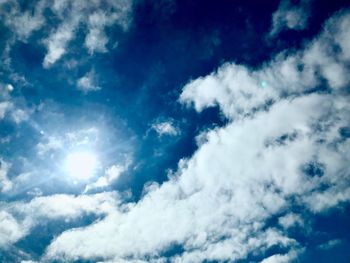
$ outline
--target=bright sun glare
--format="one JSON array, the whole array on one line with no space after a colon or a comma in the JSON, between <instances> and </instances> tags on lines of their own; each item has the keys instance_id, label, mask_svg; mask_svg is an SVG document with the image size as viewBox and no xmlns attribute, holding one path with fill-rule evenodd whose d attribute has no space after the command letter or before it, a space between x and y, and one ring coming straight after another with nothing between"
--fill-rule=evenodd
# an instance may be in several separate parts
<instances>
[{"instance_id":1,"label":"bright sun glare","mask_svg":"<svg viewBox=\"0 0 350 263\"><path fill-rule=\"evenodd\" d=\"M93 176L97 167L97 159L96 155L92 152L88 151L81 151L77 152L74 152L69 154L66 158L65 167L69 175L80 180L87 179Z\"/></svg>"}]
</instances>

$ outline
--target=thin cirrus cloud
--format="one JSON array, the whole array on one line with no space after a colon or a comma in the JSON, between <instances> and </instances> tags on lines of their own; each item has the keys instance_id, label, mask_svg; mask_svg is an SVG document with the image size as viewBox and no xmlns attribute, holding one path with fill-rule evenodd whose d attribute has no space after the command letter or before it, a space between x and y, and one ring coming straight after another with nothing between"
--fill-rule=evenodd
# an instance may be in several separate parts
<instances>
[{"instance_id":1,"label":"thin cirrus cloud","mask_svg":"<svg viewBox=\"0 0 350 263\"><path fill-rule=\"evenodd\" d=\"M346 179L349 161L349 141L339 132L342 128L350 126L348 96L344 89L348 82L347 71L349 35L347 24L350 18L349 12L337 13L326 23L325 30L302 50L292 54L280 54L260 70L254 71L242 65L226 64L210 75L190 82L184 88L180 98L181 102L195 107L197 111L216 105L230 121L226 126L205 132L206 139L192 157L180 161L177 171L173 172L168 181L160 185L149 186L140 201L136 203L108 205L102 219L86 227L68 230L57 236L47 248L43 260L101 259L115 261L131 260L138 261L164 261L162 253L175 244L183 246L183 252L170 258L175 262L200 262L204 260L234 260L243 259L252 253L262 253L272 247L280 247L285 252L264 258L262 262L290 262L305 250L299 241L289 236L286 227L304 227L303 214L317 214L350 199L350 187ZM94 202L95 195L75 197L82 201L75 208L89 207L89 212L99 214L100 205L88 206L84 199ZM285 213L296 203L303 209L293 214ZM273 215L281 217L276 225L266 224ZM107 194L103 202L112 203L119 198ZM50 205L56 197L41 197L40 201ZM322 84L327 86L327 92L320 92L316 89ZM41 209L42 217L49 216L50 209ZM331 53L326 53L334 46L340 47ZM62 214L50 213L50 219ZM27 212L29 218L34 214ZM18 209L16 203L12 209Z\"/></svg>"}]
</instances>

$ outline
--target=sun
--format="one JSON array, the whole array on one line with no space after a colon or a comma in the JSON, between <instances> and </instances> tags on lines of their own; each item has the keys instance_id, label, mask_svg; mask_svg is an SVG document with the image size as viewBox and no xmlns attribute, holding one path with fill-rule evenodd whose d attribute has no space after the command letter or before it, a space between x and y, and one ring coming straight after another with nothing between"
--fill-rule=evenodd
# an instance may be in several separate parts
<instances>
[{"instance_id":1,"label":"sun","mask_svg":"<svg viewBox=\"0 0 350 263\"><path fill-rule=\"evenodd\" d=\"M91 178L94 174L96 171L98 163L98 160L96 154L90 151L76 151L78 152L73 152L67 155L65 162L65 169L70 176L77 179L81 180L85 180Z\"/></svg>"}]
</instances>

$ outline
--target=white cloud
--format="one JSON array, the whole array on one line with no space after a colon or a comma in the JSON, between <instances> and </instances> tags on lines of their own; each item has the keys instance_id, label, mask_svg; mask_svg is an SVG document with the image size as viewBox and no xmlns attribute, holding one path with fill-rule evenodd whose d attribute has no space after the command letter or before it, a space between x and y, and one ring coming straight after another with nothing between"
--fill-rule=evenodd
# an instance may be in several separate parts
<instances>
[{"instance_id":1,"label":"white cloud","mask_svg":"<svg viewBox=\"0 0 350 263\"><path fill-rule=\"evenodd\" d=\"M300 215L294 214L293 212L282 217L280 217L278 221L281 226L286 229L287 229L294 226L299 225L299 226L303 226L304 223L303 220Z\"/></svg>"},{"instance_id":2,"label":"white cloud","mask_svg":"<svg viewBox=\"0 0 350 263\"><path fill-rule=\"evenodd\" d=\"M97 179L94 183L88 184L85 188L84 193L88 192L93 189L99 188L103 188L108 186L112 183L118 180L118 179L128 168L130 164L130 162L128 162L123 165L113 165L106 169L105 174Z\"/></svg>"},{"instance_id":3,"label":"white cloud","mask_svg":"<svg viewBox=\"0 0 350 263\"><path fill-rule=\"evenodd\" d=\"M317 213L350 200L350 186L347 179L350 148L350 140L342 140L338 129L350 126L349 95L344 91L347 81L335 84L332 80L334 74L321 72L321 76L315 73L317 67L328 67L324 60L308 60L313 48L319 44L321 54L328 59L341 55L342 49L333 54L325 52L341 38L328 38L327 34L339 31L338 25L349 18L349 14L339 14L337 23L326 24L326 33L322 34L303 50L293 55L281 55L260 70L254 71L242 65L227 64L209 76L195 80L185 86L180 101L193 104L198 111L217 104L230 122L224 127L208 131L204 142L190 159L180 161L178 170L171 175L169 181L160 185L154 184L148 187L139 202L127 205L127 209L111 211L105 218L87 227L64 232L55 239L47 249L46 257L50 259L63 258L70 260L80 258L101 258L112 261L143 260L146 255L149 260L161 260L160 253L175 244L181 244L186 252L171 258L175 262L199 262L205 260L232 260L243 259L250 253L262 253L272 246L283 246L287 254L274 254L262 262L288 262L300 252L298 242L272 226L265 226L267 220L292 206L290 199L312 212ZM327 93L311 92L321 81L320 76L326 79L331 90ZM278 223L288 228L298 216L287 216ZM345 73L348 61L343 58L345 62L334 61ZM321 191L320 185L327 187Z\"/></svg>"},{"instance_id":4,"label":"white cloud","mask_svg":"<svg viewBox=\"0 0 350 263\"><path fill-rule=\"evenodd\" d=\"M21 109L15 109L17 110L13 110L11 115L13 119L14 122L18 124L24 121L27 121L29 119L29 115L30 115L29 111Z\"/></svg>"},{"instance_id":5,"label":"white cloud","mask_svg":"<svg viewBox=\"0 0 350 263\"><path fill-rule=\"evenodd\" d=\"M10 164L1 159L0 160L0 192L6 192L10 190L11 190L13 185L11 181L8 177L8 173L9 169L11 166Z\"/></svg>"},{"instance_id":6,"label":"white cloud","mask_svg":"<svg viewBox=\"0 0 350 263\"><path fill-rule=\"evenodd\" d=\"M88 30L85 40L85 46L91 54L95 52L106 52L109 39L105 32L106 27L117 26L126 32L131 21L131 15L132 1L126 0L120 0L116 1L110 0L105 1L101 0L89 1L82 0L70 1L55 0L57 1L42 0L28 4L27 10L22 11L18 1L12 0L0 2L0 17L13 34L13 36L8 42L8 48L10 49L17 39L25 42L35 31L43 29L44 34L49 33L42 42L47 47L47 53L44 58L43 67L48 68L61 58L67 51L69 44L76 37L81 25L86 26ZM52 21L53 17L56 21L57 27L52 26ZM50 17L44 15L47 10L51 11Z\"/></svg>"},{"instance_id":7,"label":"white cloud","mask_svg":"<svg viewBox=\"0 0 350 263\"><path fill-rule=\"evenodd\" d=\"M32 12L26 11L22 12L18 2L9 0L9 1L0 2L0 17L2 18L6 26L10 28L15 34L17 38L25 42L29 36L35 31L41 28L44 24L43 10L44 4L43 6L43 1L39 1L39 2L35 7ZM7 8L1 8L5 6L5 4Z\"/></svg>"},{"instance_id":8,"label":"white cloud","mask_svg":"<svg viewBox=\"0 0 350 263\"><path fill-rule=\"evenodd\" d=\"M310 9L309 4L310 1L306 0L302 0L297 4L292 4L290 0L281 0L280 4L277 10L273 13L272 18L272 28L270 32L270 36L274 36L278 34L285 29L301 30L306 29L309 16Z\"/></svg>"},{"instance_id":9,"label":"white cloud","mask_svg":"<svg viewBox=\"0 0 350 263\"><path fill-rule=\"evenodd\" d=\"M299 253L303 252L299 250L293 250L285 254L279 254L273 255L267 258L260 262L263 263L289 263L296 259Z\"/></svg>"},{"instance_id":10,"label":"white cloud","mask_svg":"<svg viewBox=\"0 0 350 263\"><path fill-rule=\"evenodd\" d=\"M91 70L91 71L79 79L78 78L77 85L78 89L85 93L87 93L93 91L97 91L101 89L96 83L96 78L95 74L93 70Z\"/></svg>"},{"instance_id":11,"label":"white cloud","mask_svg":"<svg viewBox=\"0 0 350 263\"><path fill-rule=\"evenodd\" d=\"M153 123L151 129L155 130L158 134L160 136L166 135L175 136L179 134L180 132L178 128L174 125L173 121L169 120L170 121L159 122Z\"/></svg>"},{"instance_id":12,"label":"white cloud","mask_svg":"<svg viewBox=\"0 0 350 263\"><path fill-rule=\"evenodd\" d=\"M17 221L13 216L5 211L0 211L0 248L8 246L17 241L25 235L25 231L23 228Z\"/></svg>"},{"instance_id":13,"label":"white cloud","mask_svg":"<svg viewBox=\"0 0 350 263\"><path fill-rule=\"evenodd\" d=\"M218 105L221 109L227 118L233 119L245 117L252 114L257 111L265 109L267 105L287 96L297 96L310 91L321 85L323 80L326 80L330 88L336 90L345 88L349 84L350 78L350 69L347 67L346 52L342 47L347 45L347 40L339 36L350 34L349 28L341 27L349 18L348 12L339 13L337 17L332 19L326 24L324 32L302 50L293 54L283 53L279 55L269 63L265 64L260 70L252 70L245 66L226 63L215 72L207 76L192 81L186 85L180 97L181 102L189 105L193 104L196 110L200 111L207 107ZM336 45L340 47L339 51L331 51Z\"/></svg>"},{"instance_id":14,"label":"white cloud","mask_svg":"<svg viewBox=\"0 0 350 263\"><path fill-rule=\"evenodd\" d=\"M38 143L36 147L37 149L37 153L39 156L43 156L44 155L48 152L58 150L63 148L64 143L61 139L54 136L51 136L47 138L47 142L42 142Z\"/></svg>"},{"instance_id":15,"label":"white cloud","mask_svg":"<svg viewBox=\"0 0 350 263\"><path fill-rule=\"evenodd\" d=\"M44 224L50 220L57 219L62 219L67 222L81 217L88 214L92 214L101 217L114 211L118 204L118 198L117 194L113 192L105 193L91 195L84 195L76 196L60 194L56 195L36 197L29 202L0 203L1 207L0 216L0 247L8 246L28 235L33 227ZM15 215L22 219L17 219L13 216Z\"/></svg>"},{"instance_id":16,"label":"white cloud","mask_svg":"<svg viewBox=\"0 0 350 263\"><path fill-rule=\"evenodd\" d=\"M68 22L63 23L43 42L47 47L48 51L44 58L43 67L47 68L53 64L65 54L68 42L72 40L76 32L74 32L79 24L80 17L78 16Z\"/></svg>"},{"instance_id":17,"label":"white cloud","mask_svg":"<svg viewBox=\"0 0 350 263\"><path fill-rule=\"evenodd\" d=\"M100 12L95 12L89 16L88 23L89 32L86 36L85 41L85 45L88 49L91 54L95 51L102 52L106 52L106 44L108 43L108 39L104 31L104 26L105 28L108 24L111 25L117 18L117 16L115 16L107 17L105 12L99 11Z\"/></svg>"},{"instance_id":18,"label":"white cloud","mask_svg":"<svg viewBox=\"0 0 350 263\"><path fill-rule=\"evenodd\" d=\"M318 246L318 248L322 249L323 250L327 250L339 245L342 244L343 241L340 239L333 239L331 240L330 240Z\"/></svg>"},{"instance_id":19,"label":"white cloud","mask_svg":"<svg viewBox=\"0 0 350 263\"><path fill-rule=\"evenodd\" d=\"M8 101L3 101L5 102L0 102L0 119L3 119L8 111L13 107L13 104L12 103Z\"/></svg>"},{"instance_id":20,"label":"white cloud","mask_svg":"<svg viewBox=\"0 0 350 263\"><path fill-rule=\"evenodd\" d=\"M85 45L91 55L95 52L106 52L107 50L106 46L109 40L105 32L105 28L116 25L126 30L131 20L130 16L132 1L121 0L117 1L84 1L80 0L71 2L67 1L56 1L52 7L52 10L57 17L62 21L58 26L48 37L44 42L48 50L43 63L44 67L49 67L62 57L67 51L67 46L75 37L79 29L80 24L87 26L88 32L85 38Z\"/></svg>"}]
</instances>

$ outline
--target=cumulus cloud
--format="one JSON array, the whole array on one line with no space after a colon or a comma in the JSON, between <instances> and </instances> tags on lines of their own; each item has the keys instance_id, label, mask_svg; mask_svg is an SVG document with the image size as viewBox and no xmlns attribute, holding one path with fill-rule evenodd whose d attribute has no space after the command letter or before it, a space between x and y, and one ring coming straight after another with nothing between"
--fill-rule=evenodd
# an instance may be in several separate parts
<instances>
[{"instance_id":1,"label":"cumulus cloud","mask_svg":"<svg viewBox=\"0 0 350 263\"><path fill-rule=\"evenodd\" d=\"M270 36L276 36L282 31L286 29L298 30L302 30L306 28L309 16L310 8L309 6L311 1L307 0L301 0L298 4L294 4L289 0L281 0L280 4L277 10L273 13L272 18L272 27L270 32Z\"/></svg>"},{"instance_id":2,"label":"cumulus cloud","mask_svg":"<svg viewBox=\"0 0 350 263\"><path fill-rule=\"evenodd\" d=\"M187 84L184 89L180 97L180 102L190 105L193 104L198 112L207 107L218 105L221 109L227 118L232 119L245 117L257 111L265 109L275 101L287 96L298 96L304 93L310 92L323 85L323 81L327 81L326 86L334 90L333 92L340 92L349 85L350 78L347 55L348 51L349 39L343 36L349 34L349 30L345 26L349 20L349 15L347 14L339 14L339 17L330 19L326 25L324 32L313 41L306 46L304 50L291 54L287 52L278 55L271 62L267 63L259 70L251 70L247 67L240 65L227 63L221 67L215 72L205 77L199 78ZM332 48L340 47L338 51L332 51Z\"/></svg>"}]
</instances>

